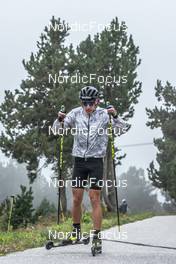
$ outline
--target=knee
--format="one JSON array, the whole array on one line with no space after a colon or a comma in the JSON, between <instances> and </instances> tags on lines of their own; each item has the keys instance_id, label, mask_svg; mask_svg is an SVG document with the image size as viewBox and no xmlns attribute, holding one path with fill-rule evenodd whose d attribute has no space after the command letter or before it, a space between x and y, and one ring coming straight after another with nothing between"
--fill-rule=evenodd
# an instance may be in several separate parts
<instances>
[{"instance_id":1,"label":"knee","mask_svg":"<svg viewBox=\"0 0 176 264\"><path fill-rule=\"evenodd\" d=\"M100 196L96 194L92 193L89 194L89 195L91 203L93 207L96 207L100 205Z\"/></svg>"},{"instance_id":2,"label":"knee","mask_svg":"<svg viewBox=\"0 0 176 264\"><path fill-rule=\"evenodd\" d=\"M80 206L82 201L81 197L79 196L74 196L73 198L73 202L74 206Z\"/></svg>"}]
</instances>

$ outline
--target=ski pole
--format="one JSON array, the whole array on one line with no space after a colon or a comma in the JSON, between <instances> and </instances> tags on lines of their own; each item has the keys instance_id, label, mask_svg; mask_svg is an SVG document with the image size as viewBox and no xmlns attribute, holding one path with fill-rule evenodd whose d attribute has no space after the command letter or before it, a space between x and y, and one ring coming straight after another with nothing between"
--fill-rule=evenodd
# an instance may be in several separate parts
<instances>
[{"instance_id":1,"label":"ski pole","mask_svg":"<svg viewBox=\"0 0 176 264\"><path fill-rule=\"evenodd\" d=\"M9 217L8 222L8 226L7 230L9 233L10 229L10 226L12 214L14 200L14 196L11 196L10 205Z\"/></svg>"},{"instance_id":2,"label":"ski pole","mask_svg":"<svg viewBox=\"0 0 176 264\"><path fill-rule=\"evenodd\" d=\"M111 150L112 157L113 163L113 168L114 178L115 186L117 186L116 170L115 159L115 145L114 147L115 143L114 141L115 137L113 132L112 123L112 119L111 115L109 115L110 117L110 124L109 122L110 134ZM118 202L118 192L117 188L119 187L115 187L116 204L117 217L118 227L119 233L120 231L120 218ZM107 107L106 107L107 109L111 107L112 107L107 101Z\"/></svg>"},{"instance_id":3,"label":"ski pole","mask_svg":"<svg viewBox=\"0 0 176 264\"><path fill-rule=\"evenodd\" d=\"M58 195L58 215L57 224L61 223L60 222L60 212L62 209L62 217L64 221L63 209L61 205L61 194L60 185L60 181L62 178L63 161L63 148L64 138L63 133L62 133L59 140L60 141L59 144L60 149L59 152L59 158L58 163L59 169L58 182L59 180ZM65 113L65 106L63 105L62 104L60 112ZM61 124L62 128L64 127L63 122L62 120Z\"/></svg>"}]
</instances>

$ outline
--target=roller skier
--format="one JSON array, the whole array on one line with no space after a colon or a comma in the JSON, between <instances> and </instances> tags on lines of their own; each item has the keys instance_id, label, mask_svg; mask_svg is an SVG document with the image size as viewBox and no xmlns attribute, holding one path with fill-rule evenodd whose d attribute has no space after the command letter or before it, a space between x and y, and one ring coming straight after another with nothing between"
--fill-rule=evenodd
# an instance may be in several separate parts
<instances>
[{"instance_id":1,"label":"roller skier","mask_svg":"<svg viewBox=\"0 0 176 264\"><path fill-rule=\"evenodd\" d=\"M89 186L89 195L92 208L93 231L92 248L92 254L101 253L102 249L101 231L102 217L101 202L100 204L101 187L99 183L103 180L103 163L107 148L108 138L107 130L109 126L110 120L114 128L119 128L125 131L128 129L128 125L118 118L117 112L113 106L109 106L105 109L98 106L100 101L98 91L95 87L87 86L82 88L79 95L81 106L73 109L67 114L60 111L53 125L53 129L56 131L60 129L63 123L64 129L75 128L74 139L72 154L74 158L74 162L72 179L74 183L72 186L73 201L72 206L72 210L73 230L67 238L68 244L77 243L81 242L81 206L85 187L85 181Z\"/></svg>"}]
</instances>

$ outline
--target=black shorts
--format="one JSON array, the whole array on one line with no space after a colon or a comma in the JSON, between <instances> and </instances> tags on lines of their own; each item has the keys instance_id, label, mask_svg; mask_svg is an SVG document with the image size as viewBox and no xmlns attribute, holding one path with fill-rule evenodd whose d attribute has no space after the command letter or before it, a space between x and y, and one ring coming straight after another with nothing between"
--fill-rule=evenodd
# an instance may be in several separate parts
<instances>
[{"instance_id":1,"label":"black shorts","mask_svg":"<svg viewBox=\"0 0 176 264\"><path fill-rule=\"evenodd\" d=\"M102 181L103 177L103 158L86 158L75 157L73 172L72 181L72 188L88 188L97 190L101 190L101 184L99 184L99 181Z\"/></svg>"}]
</instances>

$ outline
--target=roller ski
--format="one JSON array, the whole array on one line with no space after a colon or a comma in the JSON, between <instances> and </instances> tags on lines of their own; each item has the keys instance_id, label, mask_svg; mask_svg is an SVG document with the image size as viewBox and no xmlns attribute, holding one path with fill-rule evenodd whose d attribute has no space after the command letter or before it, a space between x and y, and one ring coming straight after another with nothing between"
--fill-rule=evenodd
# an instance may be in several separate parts
<instances>
[{"instance_id":1,"label":"roller ski","mask_svg":"<svg viewBox=\"0 0 176 264\"><path fill-rule=\"evenodd\" d=\"M59 247L71 245L82 244L86 245L89 244L90 240L90 238L91 237L87 236L80 238L80 234L77 236L75 235L75 231L74 231L70 233L66 239L59 240L58 242L50 241L47 242L45 246L46 249L49 250L54 247Z\"/></svg>"},{"instance_id":2,"label":"roller ski","mask_svg":"<svg viewBox=\"0 0 176 264\"><path fill-rule=\"evenodd\" d=\"M60 242L49 241L46 243L45 247L48 251L49 250L54 247L59 247L71 245L82 244L86 245L89 244L90 240L90 238L88 237L86 237L80 240L69 240L65 239L58 241Z\"/></svg>"},{"instance_id":3,"label":"roller ski","mask_svg":"<svg viewBox=\"0 0 176 264\"><path fill-rule=\"evenodd\" d=\"M97 235L97 237L93 237L91 250L92 256L96 256L97 254L101 254L102 252L102 242L101 237L100 239Z\"/></svg>"}]
</instances>

